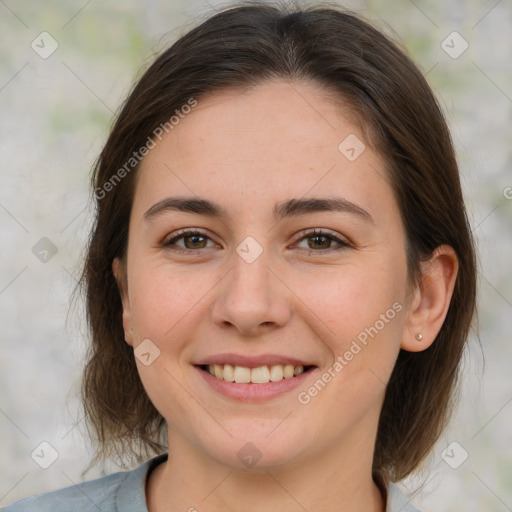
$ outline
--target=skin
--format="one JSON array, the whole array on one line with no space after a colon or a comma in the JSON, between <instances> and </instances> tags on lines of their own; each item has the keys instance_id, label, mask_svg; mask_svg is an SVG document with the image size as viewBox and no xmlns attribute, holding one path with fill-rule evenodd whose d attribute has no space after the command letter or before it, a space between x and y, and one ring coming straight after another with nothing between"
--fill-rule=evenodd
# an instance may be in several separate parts
<instances>
[{"instance_id":1,"label":"skin","mask_svg":"<svg viewBox=\"0 0 512 512\"><path fill-rule=\"evenodd\" d=\"M422 282L408 286L403 225L382 158L372 149L350 117L316 84L273 80L246 92L226 91L206 97L144 158L139 172L130 222L127 259L113 261L113 270L121 287L126 341L135 348L147 338L159 348L160 356L147 366L136 360L147 394L168 423L169 459L153 471L145 488L149 510L252 511L385 511L384 499L372 478L372 460L379 416L387 383L400 349L422 351L433 342L445 319L457 272L457 259L451 247L441 246L425 266ZM317 367L298 388L260 403L239 402L223 396L210 388L193 365L206 356L227 352L248 355L275 353L306 359ZM275 203L294 198L326 197L341 196L369 212L373 222L347 212L313 212L275 222L271 214ZM374 324L397 302L402 308L307 405L298 402L298 393L306 390L348 350L358 334ZM199 196L224 206L228 216L222 219L185 212L167 211L146 222L143 214L160 200L173 196ZM337 146L350 134L355 134L367 147L355 161L349 161ZM235 250L248 235L254 238L264 251L253 263L246 262ZM246 468L236 455L246 442L252 442L263 455L254 467ZM207 233L207 239L180 238L172 246L164 246L182 228L197 228ZM338 242L300 233L315 228L325 230L351 245L335 252ZM190 247L186 255L172 249ZM423 336L421 343L414 338L419 331Z\"/></svg>"}]
</instances>

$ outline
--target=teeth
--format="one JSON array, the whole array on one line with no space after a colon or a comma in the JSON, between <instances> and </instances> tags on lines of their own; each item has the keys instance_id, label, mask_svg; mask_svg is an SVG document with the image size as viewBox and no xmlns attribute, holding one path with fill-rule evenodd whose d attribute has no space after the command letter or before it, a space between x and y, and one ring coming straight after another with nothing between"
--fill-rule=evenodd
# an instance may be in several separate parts
<instances>
[{"instance_id":1,"label":"teeth","mask_svg":"<svg viewBox=\"0 0 512 512\"><path fill-rule=\"evenodd\" d=\"M284 378L290 378L294 376L294 366L292 365L285 365L283 371Z\"/></svg>"},{"instance_id":2,"label":"teeth","mask_svg":"<svg viewBox=\"0 0 512 512\"><path fill-rule=\"evenodd\" d=\"M223 369L221 365L215 364L214 366L213 364L214 370L214 376L220 379L224 378L223 377ZM211 365L208 367L211 368Z\"/></svg>"},{"instance_id":3,"label":"teeth","mask_svg":"<svg viewBox=\"0 0 512 512\"><path fill-rule=\"evenodd\" d=\"M275 382L297 376L304 372L304 366L284 365L277 365L263 366L255 368L251 368L240 366L233 366L228 364L224 365L215 364L213 365L208 365L208 372L220 380L224 380L229 382L263 384L270 382Z\"/></svg>"},{"instance_id":4,"label":"teeth","mask_svg":"<svg viewBox=\"0 0 512 512\"><path fill-rule=\"evenodd\" d=\"M226 381L230 382L234 382L235 378L234 373L234 367L231 365L226 364L223 369L221 365L219 365L221 369L222 374L220 378Z\"/></svg>"},{"instance_id":5,"label":"teeth","mask_svg":"<svg viewBox=\"0 0 512 512\"><path fill-rule=\"evenodd\" d=\"M234 372L234 378L236 383L247 383L251 382L251 371L250 369L246 367L236 366Z\"/></svg>"},{"instance_id":6,"label":"teeth","mask_svg":"<svg viewBox=\"0 0 512 512\"><path fill-rule=\"evenodd\" d=\"M281 365L272 365L270 368L270 377L269 375L270 380L274 382L282 380L284 376L283 373L283 366Z\"/></svg>"},{"instance_id":7,"label":"teeth","mask_svg":"<svg viewBox=\"0 0 512 512\"><path fill-rule=\"evenodd\" d=\"M270 375L269 370L267 366L263 366L261 367L253 368L250 372L251 382L254 383L268 383L270 380Z\"/></svg>"},{"instance_id":8,"label":"teeth","mask_svg":"<svg viewBox=\"0 0 512 512\"><path fill-rule=\"evenodd\" d=\"M300 374L304 372L304 367L302 366L298 366L294 368L294 376L300 375Z\"/></svg>"}]
</instances>

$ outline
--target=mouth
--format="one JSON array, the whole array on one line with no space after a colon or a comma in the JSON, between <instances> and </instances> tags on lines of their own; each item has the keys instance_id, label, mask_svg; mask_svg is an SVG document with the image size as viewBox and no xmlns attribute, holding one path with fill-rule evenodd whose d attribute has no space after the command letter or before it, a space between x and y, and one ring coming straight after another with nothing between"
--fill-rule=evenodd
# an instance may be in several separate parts
<instances>
[{"instance_id":1,"label":"mouth","mask_svg":"<svg viewBox=\"0 0 512 512\"><path fill-rule=\"evenodd\" d=\"M218 380L238 384L252 384L259 385L286 380L293 379L316 368L314 365L296 365L288 364L284 365L278 364L253 367L242 366L227 364L206 364L196 366Z\"/></svg>"}]
</instances>

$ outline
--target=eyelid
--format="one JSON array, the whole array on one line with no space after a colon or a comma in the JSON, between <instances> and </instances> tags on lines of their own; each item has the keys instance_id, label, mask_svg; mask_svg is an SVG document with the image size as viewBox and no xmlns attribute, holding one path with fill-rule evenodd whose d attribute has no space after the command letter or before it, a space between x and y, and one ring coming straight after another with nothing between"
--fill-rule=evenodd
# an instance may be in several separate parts
<instances>
[{"instance_id":1,"label":"eyelid","mask_svg":"<svg viewBox=\"0 0 512 512\"><path fill-rule=\"evenodd\" d=\"M203 236L217 245L219 245L210 235L207 231L200 228L183 228L173 233L169 236L164 238L162 245L164 247L170 247L177 240L188 237L188 236L199 235ZM200 252L197 250L178 247L172 249L173 251L187 253Z\"/></svg>"},{"instance_id":2,"label":"eyelid","mask_svg":"<svg viewBox=\"0 0 512 512\"><path fill-rule=\"evenodd\" d=\"M296 236L294 244L302 241L302 240L316 236L326 236L333 240L339 244L337 246L322 250L304 249L314 253L324 254L330 252L354 247L354 244L346 237L330 230L325 228L311 228L300 231Z\"/></svg>"},{"instance_id":3,"label":"eyelid","mask_svg":"<svg viewBox=\"0 0 512 512\"><path fill-rule=\"evenodd\" d=\"M325 249L320 249L298 248L307 251L311 254L323 255L354 247L352 242L332 231L328 229L315 227L302 230L295 237L294 245L305 239L317 236L326 236L338 244L336 246ZM172 247L177 240L191 236L198 235L203 236L218 246L217 242L211 237L207 231L201 228L183 228L171 234L170 238L166 237L161 245L177 253L188 254L200 254L206 249L212 249L207 247L196 249L183 248L178 246Z\"/></svg>"},{"instance_id":4,"label":"eyelid","mask_svg":"<svg viewBox=\"0 0 512 512\"><path fill-rule=\"evenodd\" d=\"M177 238L187 235L200 234L211 238L207 231L200 228L182 228L172 233L164 238L164 244L166 244Z\"/></svg>"},{"instance_id":5,"label":"eyelid","mask_svg":"<svg viewBox=\"0 0 512 512\"><path fill-rule=\"evenodd\" d=\"M296 240L298 241L308 236L316 236L327 235L340 242L350 244L349 240L344 236L329 229L325 228L320 228L314 227L316 228L308 228L301 231L296 235Z\"/></svg>"}]
</instances>

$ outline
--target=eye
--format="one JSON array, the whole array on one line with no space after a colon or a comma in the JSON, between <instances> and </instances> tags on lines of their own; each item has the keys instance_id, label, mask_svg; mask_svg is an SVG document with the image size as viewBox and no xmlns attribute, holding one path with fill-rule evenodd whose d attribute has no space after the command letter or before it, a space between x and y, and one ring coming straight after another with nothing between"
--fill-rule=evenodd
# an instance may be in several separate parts
<instances>
[{"instance_id":1,"label":"eye","mask_svg":"<svg viewBox=\"0 0 512 512\"><path fill-rule=\"evenodd\" d=\"M186 229L187 230L182 230L177 233L170 239L163 244L165 246L177 252L189 253L199 249L213 248L207 246L208 241L212 242L213 246L217 245L203 232L196 229L192 230ZM183 240L183 245L176 244L177 242Z\"/></svg>"},{"instance_id":2,"label":"eye","mask_svg":"<svg viewBox=\"0 0 512 512\"><path fill-rule=\"evenodd\" d=\"M313 229L312 231L302 232L296 247L318 253L323 253L345 249L352 246L352 245L329 232L321 229ZM176 252L185 253L200 252L197 250L204 249L219 247L206 233L196 229L185 229L178 232L170 239L162 244L166 247ZM304 242L308 245L305 247L299 245ZM213 245L207 246L210 241ZM184 243L180 244L181 240Z\"/></svg>"},{"instance_id":3,"label":"eye","mask_svg":"<svg viewBox=\"0 0 512 512\"><path fill-rule=\"evenodd\" d=\"M303 249L307 249L314 252L320 252L324 253L326 252L337 251L351 247L351 244L324 230L313 229L313 230L306 233L301 233L299 243L306 242L308 247L302 247L298 244L295 245ZM333 243L338 244L334 247L331 247Z\"/></svg>"}]
</instances>

